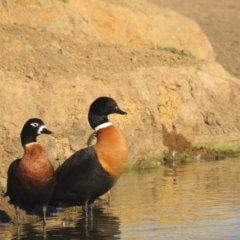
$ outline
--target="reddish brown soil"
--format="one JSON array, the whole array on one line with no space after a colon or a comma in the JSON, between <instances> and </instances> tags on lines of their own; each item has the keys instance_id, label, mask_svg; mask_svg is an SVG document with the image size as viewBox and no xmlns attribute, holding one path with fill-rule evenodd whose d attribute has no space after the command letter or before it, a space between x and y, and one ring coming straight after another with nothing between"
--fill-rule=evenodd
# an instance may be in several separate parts
<instances>
[{"instance_id":1,"label":"reddish brown soil","mask_svg":"<svg viewBox=\"0 0 240 240\"><path fill-rule=\"evenodd\" d=\"M193 147L190 142L188 142L184 136L173 131L172 132L168 132L165 126L162 126L162 130L163 142L166 147L168 147L169 153L165 154L164 161L167 163L171 162L177 159L180 160L181 162L185 162L186 160L184 156L182 156L178 159L179 156L175 156L176 153L181 154L185 154L189 157L195 159L214 160L218 160L231 157L235 157L235 155L234 151L230 150L226 150L222 151L210 148L198 147Z\"/></svg>"}]
</instances>

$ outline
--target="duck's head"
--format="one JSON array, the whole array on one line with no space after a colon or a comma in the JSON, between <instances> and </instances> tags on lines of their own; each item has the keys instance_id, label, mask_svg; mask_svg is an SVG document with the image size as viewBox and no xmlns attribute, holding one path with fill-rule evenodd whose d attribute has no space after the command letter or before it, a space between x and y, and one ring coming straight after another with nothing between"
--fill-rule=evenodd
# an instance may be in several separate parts
<instances>
[{"instance_id":1,"label":"duck's head","mask_svg":"<svg viewBox=\"0 0 240 240\"><path fill-rule=\"evenodd\" d=\"M123 115L127 114L127 113L120 109L118 105L115 100L109 97L98 97L90 106L89 112L88 115L88 119L90 124L93 129L99 125L103 123L109 122L107 116L114 113Z\"/></svg>"},{"instance_id":2,"label":"duck's head","mask_svg":"<svg viewBox=\"0 0 240 240\"><path fill-rule=\"evenodd\" d=\"M21 134L21 138L22 144L23 146L27 144L32 142L36 142L36 139L38 135L43 134L52 134L53 132L47 129L44 123L41 119L35 118L31 118L33 119L29 119L24 125Z\"/></svg>"}]
</instances>

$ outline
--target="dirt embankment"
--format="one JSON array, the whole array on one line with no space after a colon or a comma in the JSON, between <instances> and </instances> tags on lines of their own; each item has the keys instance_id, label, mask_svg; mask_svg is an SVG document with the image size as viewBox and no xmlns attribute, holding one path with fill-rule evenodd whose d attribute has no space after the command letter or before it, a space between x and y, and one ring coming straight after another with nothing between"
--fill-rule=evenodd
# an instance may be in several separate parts
<instances>
[{"instance_id":1,"label":"dirt embankment","mask_svg":"<svg viewBox=\"0 0 240 240\"><path fill-rule=\"evenodd\" d=\"M15 159L23 155L19 135L25 121L32 117L42 118L49 128L56 133L52 137L42 136L38 139L46 149L55 168L75 151L86 146L87 138L92 131L87 121L88 107L95 98L104 95L113 97L128 114L127 116L110 116L112 122L117 125L126 137L129 147L129 161L160 156L164 150L172 150L174 141L170 136L184 136L176 142L175 148L184 147L186 143L192 146L208 144L215 145L238 144L240 139L240 114L238 108L240 104L240 81L231 76L214 60L212 48L206 37L196 23L170 10L156 7L140 0L125 1L99 0L82 1L72 0L67 3L55 0L51 1L39 0L31 1L21 0L0 2L0 93L1 97L0 112L0 155L1 159L0 182L2 186L6 187L6 174L9 164ZM197 58L193 59L179 54L171 54L169 47L175 47L175 51L182 50L186 53L190 52Z\"/></svg>"},{"instance_id":2,"label":"dirt embankment","mask_svg":"<svg viewBox=\"0 0 240 240\"><path fill-rule=\"evenodd\" d=\"M222 64L225 69L235 77L240 78L240 33L239 29L240 15L240 2L235 0L230 0L226 1L222 0L217 1L213 0L198 0L184 1L184 2L176 0L148 0L149 2L154 3L162 7L167 7L176 11L181 14L190 18L196 21L207 36L213 47L215 56L217 61Z\"/></svg>"}]
</instances>

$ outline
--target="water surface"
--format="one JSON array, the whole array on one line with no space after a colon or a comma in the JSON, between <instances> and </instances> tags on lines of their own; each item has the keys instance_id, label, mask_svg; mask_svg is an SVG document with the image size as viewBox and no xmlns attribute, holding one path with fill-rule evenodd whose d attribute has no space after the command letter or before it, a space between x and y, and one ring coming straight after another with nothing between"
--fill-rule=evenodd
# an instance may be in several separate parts
<instances>
[{"instance_id":1,"label":"water surface","mask_svg":"<svg viewBox=\"0 0 240 240\"><path fill-rule=\"evenodd\" d=\"M97 204L94 208L94 215L93 219L83 219L81 208L72 208L65 212L61 212L56 216L48 218L46 229L43 229L41 220L33 222L24 222L18 229L16 225L4 226L0 227L0 239L45 239L49 240L54 239L92 239L96 240L101 239L131 239L135 240L154 239L240 239L240 159L236 160L230 160L210 162L198 162L174 167L161 167L156 170L126 171L120 178L116 185L112 190L112 201L110 209L107 205Z\"/></svg>"}]
</instances>

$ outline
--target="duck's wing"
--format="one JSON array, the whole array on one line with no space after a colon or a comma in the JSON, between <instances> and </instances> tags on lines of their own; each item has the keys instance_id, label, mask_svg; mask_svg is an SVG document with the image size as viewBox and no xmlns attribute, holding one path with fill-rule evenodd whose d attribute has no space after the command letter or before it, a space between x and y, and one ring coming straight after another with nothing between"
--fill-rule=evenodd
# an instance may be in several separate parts
<instances>
[{"instance_id":1,"label":"duck's wing","mask_svg":"<svg viewBox=\"0 0 240 240\"><path fill-rule=\"evenodd\" d=\"M91 189L94 181L95 175L98 175L102 167L98 161L96 152L93 147L89 147L78 151L66 160L56 171L56 183L51 201L50 200L50 205L58 205L59 202L71 202L76 204L80 198L85 200L86 189Z\"/></svg>"},{"instance_id":2,"label":"duck's wing","mask_svg":"<svg viewBox=\"0 0 240 240\"><path fill-rule=\"evenodd\" d=\"M89 169L93 164L93 163L97 161L97 155L95 150L93 147L89 147L80 150L76 152L71 156L67 159L65 161L56 171L56 176L57 182L71 179L71 175L72 176L76 174L79 175L80 172L83 173Z\"/></svg>"},{"instance_id":3,"label":"duck's wing","mask_svg":"<svg viewBox=\"0 0 240 240\"><path fill-rule=\"evenodd\" d=\"M8 169L7 176L7 190L5 194L4 193L4 197L8 196L12 195L11 194L14 190L19 182L18 178L17 177L17 170L19 163L21 159L21 158L14 160L10 165Z\"/></svg>"}]
</instances>

